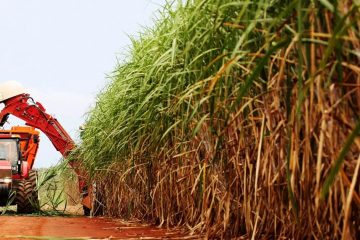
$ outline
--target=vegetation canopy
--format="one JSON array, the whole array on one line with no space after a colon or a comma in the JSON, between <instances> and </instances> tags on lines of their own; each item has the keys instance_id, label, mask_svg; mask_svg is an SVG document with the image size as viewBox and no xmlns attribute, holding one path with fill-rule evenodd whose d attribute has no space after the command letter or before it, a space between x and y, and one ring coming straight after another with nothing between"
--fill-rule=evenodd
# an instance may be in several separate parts
<instances>
[{"instance_id":1,"label":"vegetation canopy","mask_svg":"<svg viewBox=\"0 0 360 240\"><path fill-rule=\"evenodd\" d=\"M257 238L323 238L358 237L360 222L359 212L360 202L359 191L360 141L359 137L360 81L359 1L343 0L335 1L275 0L243 1L221 0L179 0L172 4L166 4L155 20L155 26L147 29L133 40L126 60L115 69L110 83L98 96L96 105L89 114L79 151L86 167L91 173L97 184L99 200L105 207L105 213L113 216L134 217L162 224L186 226L190 231L201 233L210 238L243 236Z\"/></svg>"}]
</instances>

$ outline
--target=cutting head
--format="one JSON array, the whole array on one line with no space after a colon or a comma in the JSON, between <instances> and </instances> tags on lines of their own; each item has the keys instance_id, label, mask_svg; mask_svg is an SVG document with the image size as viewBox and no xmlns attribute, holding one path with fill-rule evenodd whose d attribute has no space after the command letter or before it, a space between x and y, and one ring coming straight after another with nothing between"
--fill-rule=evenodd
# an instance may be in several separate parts
<instances>
[{"instance_id":1,"label":"cutting head","mask_svg":"<svg viewBox=\"0 0 360 240\"><path fill-rule=\"evenodd\" d=\"M21 94L27 93L27 92L23 86L19 83L15 81L8 81L0 84L0 103L5 101L6 100Z\"/></svg>"}]
</instances>

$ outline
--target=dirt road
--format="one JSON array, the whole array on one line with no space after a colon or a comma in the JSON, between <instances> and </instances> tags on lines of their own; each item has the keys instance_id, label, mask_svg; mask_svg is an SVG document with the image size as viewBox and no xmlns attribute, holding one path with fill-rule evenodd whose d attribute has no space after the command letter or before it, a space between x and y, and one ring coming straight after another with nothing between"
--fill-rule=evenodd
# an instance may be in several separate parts
<instances>
[{"instance_id":1,"label":"dirt road","mask_svg":"<svg viewBox=\"0 0 360 240\"><path fill-rule=\"evenodd\" d=\"M176 230L172 230L170 231L137 223L105 218L70 217L49 217L27 216L0 216L0 239L173 239L184 238L182 234Z\"/></svg>"}]
</instances>

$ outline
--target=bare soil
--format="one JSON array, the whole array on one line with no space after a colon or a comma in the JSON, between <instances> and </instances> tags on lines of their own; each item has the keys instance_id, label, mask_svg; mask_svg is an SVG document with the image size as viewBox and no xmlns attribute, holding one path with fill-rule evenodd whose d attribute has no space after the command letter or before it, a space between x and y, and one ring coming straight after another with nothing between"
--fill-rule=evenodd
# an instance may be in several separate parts
<instances>
[{"instance_id":1,"label":"bare soil","mask_svg":"<svg viewBox=\"0 0 360 240\"><path fill-rule=\"evenodd\" d=\"M94 217L94 218L78 216L70 217L56 216L58 217L30 216L15 216L0 216L0 239L197 239L193 236L186 236L177 229L168 230L134 222L127 222L116 219Z\"/></svg>"}]
</instances>

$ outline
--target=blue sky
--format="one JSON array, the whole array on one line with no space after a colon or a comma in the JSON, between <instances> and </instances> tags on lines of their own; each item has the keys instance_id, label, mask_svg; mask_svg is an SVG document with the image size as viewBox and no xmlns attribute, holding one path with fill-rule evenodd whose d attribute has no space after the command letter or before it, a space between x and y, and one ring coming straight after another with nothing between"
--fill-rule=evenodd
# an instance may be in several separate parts
<instances>
[{"instance_id":1,"label":"blue sky","mask_svg":"<svg viewBox=\"0 0 360 240\"><path fill-rule=\"evenodd\" d=\"M0 0L0 83L11 79L20 82L36 100L42 103L49 113L55 116L72 137L76 140L78 135L78 128L84 121L86 114L95 100L97 94L108 82L107 76L114 68L117 62L130 44L129 35L135 36L142 31L142 26L151 26L156 13L167 0L133 0L127 1L113 0ZM35 167L48 167L55 164L60 160L61 156L54 148L43 133ZM12 116L9 120L11 125L24 124Z\"/></svg>"}]
</instances>

